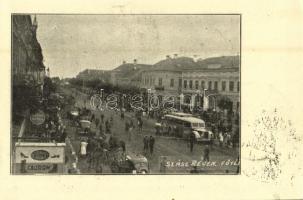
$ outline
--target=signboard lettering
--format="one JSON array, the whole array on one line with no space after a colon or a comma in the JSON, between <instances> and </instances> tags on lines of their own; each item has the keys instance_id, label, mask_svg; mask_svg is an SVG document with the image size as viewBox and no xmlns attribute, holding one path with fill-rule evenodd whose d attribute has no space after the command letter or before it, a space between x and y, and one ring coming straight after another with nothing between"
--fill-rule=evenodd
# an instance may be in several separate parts
<instances>
[{"instance_id":1,"label":"signboard lettering","mask_svg":"<svg viewBox=\"0 0 303 200\"><path fill-rule=\"evenodd\" d=\"M31 154L31 158L35 160L39 160L40 161L48 159L50 155L48 154L50 153L44 150L35 150L37 151L33 151Z\"/></svg>"},{"instance_id":2,"label":"signboard lettering","mask_svg":"<svg viewBox=\"0 0 303 200\"><path fill-rule=\"evenodd\" d=\"M58 169L57 170L57 165L55 164L27 164L26 167L26 172L29 173L56 173Z\"/></svg>"},{"instance_id":3,"label":"signboard lettering","mask_svg":"<svg viewBox=\"0 0 303 200\"><path fill-rule=\"evenodd\" d=\"M44 123L45 119L45 115L43 111L39 110L39 111L34 114L33 113L30 117L30 120L33 124L38 125L40 125Z\"/></svg>"}]
</instances>

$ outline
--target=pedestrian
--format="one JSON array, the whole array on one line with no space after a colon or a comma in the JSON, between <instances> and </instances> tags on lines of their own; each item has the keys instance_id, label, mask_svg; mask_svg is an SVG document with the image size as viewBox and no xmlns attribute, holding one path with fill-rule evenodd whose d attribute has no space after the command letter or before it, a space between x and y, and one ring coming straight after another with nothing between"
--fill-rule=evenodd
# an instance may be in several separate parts
<instances>
[{"instance_id":1,"label":"pedestrian","mask_svg":"<svg viewBox=\"0 0 303 200\"><path fill-rule=\"evenodd\" d=\"M192 132L190 135L189 139L190 149L191 154L193 151L195 139L195 134Z\"/></svg>"},{"instance_id":2,"label":"pedestrian","mask_svg":"<svg viewBox=\"0 0 303 200\"><path fill-rule=\"evenodd\" d=\"M167 161L166 162L167 158L164 156L163 156L160 163L160 173L166 173Z\"/></svg>"},{"instance_id":3,"label":"pedestrian","mask_svg":"<svg viewBox=\"0 0 303 200\"><path fill-rule=\"evenodd\" d=\"M112 115L110 118L110 126L112 127L114 122L113 117Z\"/></svg>"},{"instance_id":4,"label":"pedestrian","mask_svg":"<svg viewBox=\"0 0 303 200\"><path fill-rule=\"evenodd\" d=\"M231 148L232 146L231 135L228 131L226 138L227 138L226 141L228 142L226 142L228 147Z\"/></svg>"},{"instance_id":5,"label":"pedestrian","mask_svg":"<svg viewBox=\"0 0 303 200\"><path fill-rule=\"evenodd\" d=\"M155 142L155 138L152 136L150 136L149 141L149 142L150 155L153 155L153 151Z\"/></svg>"},{"instance_id":6,"label":"pedestrian","mask_svg":"<svg viewBox=\"0 0 303 200\"><path fill-rule=\"evenodd\" d=\"M95 120L95 115L93 113L91 117L91 122Z\"/></svg>"},{"instance_id":7,"label":"pedestrian","mask_svg":"<svg viewBox=\"0 0 303 200\"><path fill-rule=\"evenodd\" d=\"M87 153L86 149L88 144L85 139L82 139L81 143L80 144L80 153L81 157L85 157L87 154Z\"/></svg>"},{"instance_id":8,"label":"pedestrian","mask_svg":"<svg viewBox=\"0 0 303 200\"><path fill-rule=\"evenodd\" d=\"M121 109L121 119L124 120L124 113Z\"/></svg>"},{"instance_id":9,"label":"pedestrian","mask_svg":"<svg viewBox=\"0 0 303 200\"><path fill-rule=\"evenodd\" d=\"M144 148L143 149L145 154L148 152L149 146L148 147L149 143L149 140L148 136L144 136L143 140Z\"/></svg>"},{"instance_id":10,"label":"pedestrian","mask_svg":"<svg viewBox=\"0 0 303 200\"><path fill-rule=\"evenodd\" d=\"M142 132L143 122L141 118L138 119L138 124L139 132L141 133Z\"/></svg>"},{"instance_id":11,"label":"pedestrian","mask_svg":"<svg viewBox=\"0 0 303 200\"><path fill-rule=\"evenodd\" d=\"M87 152L87 158L88 158L87 160L89 164L89 168L91 168L93 163L93 153L95 149L94 140L91 138L89 138L87 142L88 143L86 148Z\"/></svg>"},{"instance_id":12,"label":"pedestrian","mask_svg":"<svg viewBox=\"0 0 303 200\"><path fill-rule=\"evenodd\" d=\"M107 119L105 123L106 133L109 134L111 133L110 128L110 124L108 120Z\"/></svg>"},{"instance_id":13,"label":"pedestrian","mask_svg":"<svg viewBox=\"0 0 303 200\"><path fill-rule=\"evenodd\" d=\"M101 173L102 172L102 161L104 160L103 155L103 149L99 146L101 145L98 145L95 150L93 156L94 164L94 168L97 173ZM100 171L101 169L101 172Z\"/></svg>"},{"instance_id":14,"label":"pedestrian","mask_svg":"<svg viewBox=\"0 0 303 200\"><path fill-rule=\"evenodd\" d=\"M204 149L203 161L209 161L209 156L210 150L208 145L206 145L206 147Z\"/></svg>"},{"instance_id":15,"label":"pedestrian","mask_svg":"<svg viewBox=\"0 0 303 200\"><path fill-rule=\"evenodd\" d=\"M99 126L99 131L101 136L103 133L103 127L102 122Z\"/></svg>"},{"instance_id":16,"label":"pedestrian","mask_svg":"<svg viewBox=\"0 0 303 200\"><path fill-rule=\"evenodd\" d=\"M97 116L95 120L96 127L98 127L98 126L100 122L100 120Z\"/></svg>"},{"instance_id":17,"label":"pedestrian","mask_svg":"<svg viewBox=\"0 0 303 200\"><path fill-rule=\"evenodd\" d=\"M64 128L60 138L60 141L64 143L67 136L67 134L65 130Z\"/></svg>"},{"instance_id":18,"label":"pedestrian","mask_svg":"<svg viewBox=\"0 0 303 200\"><path fill-rule=\"evenodd\" d=\"M156 133L154 134L159 135L160 135L160 124L158 123L156 123L155 130L156 128Z\"/></svg>"},{"instance_id":19,"label":"pedestrian","mask_svg":"<svg viewBox=\"0 0 303 200\"><path fill-rule=\"evenodd\" d=\"M120 144L118 145L122 148L124 155L126 151L126 146L124 141L122 140L120 140Z\"/></svg>"},{"instance_id":20,"label":"pedestrian","mask_svg":"<svg viewBox=\"0 0 303 200\"><path fill-rule=\"evenodd\" d=\"M131 136L129 132L130 132L129 129L130 127L128 126L130 126L128 121L126 121L125 124L125 131L128 137L128 140L131 141Z\"/></svg>"},{"instance_id":21,"label":"pedestrian","mask_svg":"<svg viewBox=\"0 0 303 200\"><path fill-rule=\"evenodd\" d=\"M101 123L104 123L104 115L105 114L101 113Z\"/></svg>"},{"instance_id":22,"label":"pedestrian","mask_svg":"<svg viewBox=\"0 0 303 200\"><path fill-rule=\"evenodd\" d=\"M219 137L219 143L220 147L223 147L224 137L222 132L220 130Z\"/></svg>"},{"instance_id":23,"label":"pedestrian","mask_svg":"<svg viewBox=\"0 0 303 200\"><path fill-rule=\"evenodd\" d=\"M132 118L130 121L130 129L133 129L134 128L134 124Z\"/></svg>"},{"instance_id":24,"label":"pedestrian","mask_svg":"<svg viewBox=\"0 0 303 200\"><path fill-rule=\"evenodd\" d=\"M129 137L129 141L131 141L132 136L132 132L134 125L133 126L133 122L134 121L130 120L129 125L129 132L128 130Z\"/></svg>"},{"instance_id":25,"label":"pedestrian","mask_svg":"<svg viewBox=\"0 0 303 200\"><path fill-rule=\"evenodd\" d=\"M226 147L227 145L227 137L228 133L226 131L223 135L223 146Z\"/></svg>"}]
</instances>

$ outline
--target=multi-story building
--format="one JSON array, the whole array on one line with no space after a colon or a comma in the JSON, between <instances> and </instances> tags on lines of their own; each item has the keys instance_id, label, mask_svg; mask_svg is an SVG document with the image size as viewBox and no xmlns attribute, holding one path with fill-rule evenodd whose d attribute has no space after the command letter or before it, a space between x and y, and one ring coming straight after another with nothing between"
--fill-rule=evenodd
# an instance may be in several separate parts
<instances>
[{"instance_id":1,"label":"multi-story building","mask_svg":"<svg viewBox=\"0 0 303 200\"><path fill-rule=\"evenodd\" d=\"M45 73L45 67L43 63L43 57L41 47L37 40L36 33L38 26L37 20L35 16L32 22L31 15L13 15L12 18L12 72L14 85L23 84L26 82L32 82L35 86L40 85L42 86L43 84Z\"/></svg>"},{"instance_id":2,"label":"multi-story building","mask_svg":"<svg viewBox=\"0 0 303 200\"><path fill-rule=\"evenodd\" d=\"M133 63L127 63L124 61L123 60L123 64L111 71L111 83L115 85L128 85L138 87L140 86L141 76L143 70L148 69L153 65L142 64L138 64L136 59L135 58Z\"/></svg>"},{"instance_id":3,"label":"multi-story building","mask_svg":"<svg viewBox=\"0 0 303 200\"><path fill-rule=\"evenodd\" d=\"M143 71L141 81L141 88L150 89L160 96L171 95L178 96L182 95L193 96L193 95L200 96L205 95L210 101L210 107L215 108L217 107L216 103L224 97L230 100L233 111L239 111L240 105L240 85L239 62L239 57L230 56L226 57L221 57L202 60L196 62L190 58L175 58L173 59L169 57L165 60L154 65L154 67Z\"/></svg>"}]
</instances>

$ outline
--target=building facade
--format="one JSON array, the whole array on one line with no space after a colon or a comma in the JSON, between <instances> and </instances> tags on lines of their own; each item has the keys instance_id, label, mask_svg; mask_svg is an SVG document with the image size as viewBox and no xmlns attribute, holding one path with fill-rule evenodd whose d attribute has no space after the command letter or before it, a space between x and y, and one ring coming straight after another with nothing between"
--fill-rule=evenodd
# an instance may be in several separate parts
<instances>
[{"instance_id":1,"label":"building facade","mask_svg":"<svg viewBox=\"0 0 303 200\"><path fill-rule=\"evenodd\" d=\"M239 63L233 63L233 66L224 66L223 68L221 64L210 63L205 66L188 69L189 67L184 66L184 68L174 69L170 67L165 68L165 66L161 69L157 68L146 70L142 72L140 87L153 92L160 96L170 95L177 96L183 95L188 96L192 96L194 95L202 98L204 94L209 100L209 107L213 109L217 109L219 100L223 98L230 100L232 110L235 112L239 112L240 106L240 82Z\"/></svg>"},{"instance_id":2,"label":"building facade","mask_svg":"<svg viewBox=\"0 0 303 200\"><path fill-rule=\"evenodd\" d=\"M41 47L37 40L36 33L38 26L37 22L36 17L32 20L30 15L13 15L12 18L12 69L13 81L15 85L22 84L25 82L31 82L35 85L43 85L44 78L45 74L45 67L43 63L43 57Z\"/></svg>"},{"instance_id":3,"label":"building facade","mask_svg":"<svg viewBox=\"0 0 303 200\"><path fill-rule=\"evenodd\" d=\"M12 93L13 107L14 120L16 116L23 116L29 108L31 108L38 104L38 102L42 101L44 93L45 67L43 63L43 59L42 50L36 36L38 25L36 18L35 16L32 21L31 15L12 15L12 58L11 62L12 82Z\"/></svg>"},{"instance_id":4,"label":"building facade","mask_svg":"<svg viewBox=\"0 0 303 200\"><path fill-rule=\"evenodd\" d=\"M127 85L134 87L139 87L141 83L141 77L142 73L145 69L149 69L152 65L142 64L137 63L137 61L135 58L133 63L125 63L127 62L123 61L122 65L118 66L118 67L111 71L110 75L111 83L114 85L124 86Z\"/></svg>"}]
</instances>

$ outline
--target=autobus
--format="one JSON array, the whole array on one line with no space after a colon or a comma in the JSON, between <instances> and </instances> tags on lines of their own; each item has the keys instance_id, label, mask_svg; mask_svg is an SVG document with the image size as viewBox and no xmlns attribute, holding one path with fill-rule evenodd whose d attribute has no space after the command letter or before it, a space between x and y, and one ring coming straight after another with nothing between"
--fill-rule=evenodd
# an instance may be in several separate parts
<instances>
[{"instance_id":1,"label":"autobus","mask_svg":"<svg viewBox=\"0 0 303 200\"><path fill-rule=\"evenodd\" d=\"M193 117L193 115L188 113L177 112L173 112L170 114L178 117Z\"/></svg>"},{"instance_id":2,"label":"autobus","mask_svg":"<svg viewBox=\"0 0 303 200\"><path fill-rule=\"evenodd\" d=\"M161 123L161 128L162 133L170 136L182 138L187 139L189 138L190 134L194 133L197 142L210 142L212 138L212 132L206 129L205 124L205 122L201 119L195 117L189 116L183 116L172 114L167 114L169 115L164 115L164 118Z\"/></svg>"}]
</instances>

